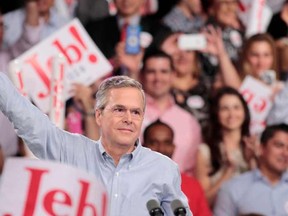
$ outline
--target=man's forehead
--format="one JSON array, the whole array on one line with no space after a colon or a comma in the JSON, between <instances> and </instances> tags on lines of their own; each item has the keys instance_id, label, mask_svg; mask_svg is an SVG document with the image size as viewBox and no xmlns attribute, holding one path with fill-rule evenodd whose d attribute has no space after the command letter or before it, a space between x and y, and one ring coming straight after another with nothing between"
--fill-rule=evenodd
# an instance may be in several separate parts
<instances>
[{"instance_id":1,"label":"man's forehead","mask_svg":"<svg viewBox=\"0 0 288 216\"><path fill-rule=\"evenodd\" d=\"M282 131L276 131L274 135L268 142L269 144L269 141L272 142L279 142L283 143L283 144L288 146L288 133L286 133Z\"/></svg>"},{"instance_id":2,"label":"man's forehead","mask_svg":"<svg viewBox=\"0 0 288 216\"><path fill-rule=\"evenodd\" d=\"M143 96L141 92L138 88L132 87L123 87L119 88L114 88L110 89L107 93L107 101L108 103L111 102L115 104L117 103L119 105L127 106L127 104L135 104L134 106L135 109L137 106L141 106L141 109L144 104L144 100ZM137 104L137 100L134 99L137 98L141 100L141 104Z\"/></svg>"}]
</instances>

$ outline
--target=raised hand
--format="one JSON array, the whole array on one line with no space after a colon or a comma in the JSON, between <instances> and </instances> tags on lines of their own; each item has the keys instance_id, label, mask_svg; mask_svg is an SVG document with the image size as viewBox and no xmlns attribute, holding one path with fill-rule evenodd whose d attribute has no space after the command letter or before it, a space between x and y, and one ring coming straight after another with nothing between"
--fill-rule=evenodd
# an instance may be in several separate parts
<instances>
[{"instance_id":1,"label":"raised hand","mask_svg":"<svg viewBox=\"0 0 288 216\"><path fill-rule=\"evenodd\" d=\"M116 53L116 57L115 59L117 63L117 65L125 67L126 70L128 70L128 75L133 78L136 79L138 79L140 68L142 61L144 53L144 49L142 48L140 52L137 54L127 54L125 51L125 42L119 42L116 46L116 50L115 48Z\"/></svg>"},{"instance_id":2,"label":"raised hand","mask_svg":"<svg viewBox=\"0 0 288 216\"><path fill-rule=\"evenodd\" d=\"M79 105L83 108L85 112L87 112L91 111L92 108L93 110L94 104L93 93L92 88L82 85L84 84L74 83L72 86L72 92L74 96L73 99L75 103Z\"/></svg>"},{"instance_id":3,"label":"raised hand","mask_svg":"<svg viewBox=\"0 0 288 216\"><path fill-rule=\"evenodd\" d=\"M160 47L161 50L168 54L172 56L178 53L179 51L180 53L180 49L178 47L178 39L181 34L182 33L175 33L171 35L166 38L163 42Z\"/></svg>"},{"instance_id":4,"label":"raised hand","mask_svg":"<svg viewBox=\"0 0 288 216\"><path fill-rule=\"evenodd\" d=\"M207 40L207 44L206 49L200 51L211 54L218 57L220 55L226 52L224 44L222 37L222 32L220 28L218 27L216 28L211 25L209 25L203 30L203 34L204 34Z\"/></svg>"},{"instance_id":5,"label":"raised hand","mask_svg":"<svg viewBox=\"0 0 288 216\"><path fill-rule=\"evenodd\" d=\"M251 168L255 168L257 161L258 155L259 157L260 147L259 138L255 135L250 135L252 136L247 136L243 138L244 146L244 156L246 160L250 167Z\"/></svg>"}]
</instances>

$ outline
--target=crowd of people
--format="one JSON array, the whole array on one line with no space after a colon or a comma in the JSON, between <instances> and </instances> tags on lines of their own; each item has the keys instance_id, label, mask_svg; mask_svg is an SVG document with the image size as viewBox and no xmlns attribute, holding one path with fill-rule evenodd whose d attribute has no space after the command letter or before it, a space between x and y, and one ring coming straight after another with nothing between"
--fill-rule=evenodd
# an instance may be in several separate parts
<instances>
[{"instance_id":1,"label":"crowd of people","mask_svg":"<svg viewBox=\"0 0 288 216\"><path fill-rule=\"evenodd\" d=\"M78 83L73 84L73 97L66 102L65 130L74 134L67 133L54 127L45 116L24 101L20 100L4 76L0 76L0 165L1 172L5 157L31 155L26 145L39 158L56 160L76 166L93 173L102 180L110 196L124 194L120 202L128 206L124 211L117 201L110 201L113 215L128 215L139 207L139 215L145 215L142 204L129 206L134 192L138 194L136 200L143 203L154 197L160 202L165 214L172 215L167 204L177 197L183 201L189 215L188 204L194 216L225 215L288 215L288 75L288 0L281 1L281 8L275 12L265 31L246 36L246 24L238 17L242 1L234 0L180 0L176 1L136 0L88 0L84 1L27 0L22 8L0 15L0 73L8 73L8 63L59 29L75 17L79 18L89 35L114 68L112 72L89 86ZM255 130L255 115L240 87L251 77L270 90L269 101L271 108L261 123L262 131ZM127 50L127 26L140 26L141 32L153 38L148 46L141 46L136 53L130 54ZM205 38L206 46L200 49L182 48L178 45L181 37L190 34ZM123 181L132 186L128 188L124 183L122 190L111 187L114 181ZM122 171L126 172L126 180L120 180L113 175ZM131 166L138 170L139 179L134 172L129 170ZM154 150L168 157L158 156ZM27 119L31 122L30 126L24 123ZM19 110L25 106L24 112Z\"/></svg>"}]
</instances>

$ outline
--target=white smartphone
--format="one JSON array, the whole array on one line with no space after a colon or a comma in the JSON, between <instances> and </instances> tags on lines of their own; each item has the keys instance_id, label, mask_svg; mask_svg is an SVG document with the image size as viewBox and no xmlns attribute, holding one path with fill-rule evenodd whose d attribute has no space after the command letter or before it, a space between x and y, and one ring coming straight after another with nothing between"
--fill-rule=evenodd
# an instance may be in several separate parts
<instances>
[{"instance_id":1,"label":"white smartphone","mask_svg":"<svg viewBox=\"0 0 288 216\"><path fill-rule=\"evenodd\" d=\"M207 44L206 37L202 34L183 34L179 36L178 41L178 47L183 50L201 50L206 48Z\"/></svg>"}]
</instances>

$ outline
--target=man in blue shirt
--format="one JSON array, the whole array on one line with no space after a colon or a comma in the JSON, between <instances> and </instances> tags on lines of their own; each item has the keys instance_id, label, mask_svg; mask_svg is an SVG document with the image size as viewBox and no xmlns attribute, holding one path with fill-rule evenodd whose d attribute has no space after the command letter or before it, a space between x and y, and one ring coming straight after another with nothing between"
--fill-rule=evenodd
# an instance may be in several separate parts
<instances>
[{"instance_id":1,"label":"man in blue shirt","mask_svg":"<svg viewBox=\"0 0 288 216\"><path fill-rule=\"evenodd\" d=\"M192 215L188 207L187 199L180 189L180 177L177 165L170 159L141 146L138 137L140 133L145 109L145 96L141 84L134 80L125 76L118 76L110 78L104 81L99 87L96 97L95 119L101 130L101 136L100 140L96 142L83 136L69 133L61 130L51 123L47 116L42 113L27 100L20 96L4 74L0 72L0 109L9 119L14 125L17 130L18 135L23 139L30 149L37 157L44 159L54 160L81 168L95 175L105 186L109 195L110 207L110 216L124 216L135 215L140 216L149 215L145 205L150 199L154 199L158 200L165 214L169 216L174 215L170 207L170 203L175 199L180 199L184 204L187 209L187 215Z\"/></svg>"},{"instance_id":2,"label":"man in blue shirt","mask_svg":"<svg viewBox=\"0 0 288 216\"><path fill-rule=\"evenodd\" d=\"M281 216L288 215L288 174L287 170L288 166L288 125L281 124L269 126L263 132L260 140L261 144L260 147L259 168L241 175L225 183L219 192L214 210L214 216L233 216L253 214L276 216Z\"/></svg>"}]
</instances>

